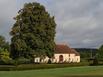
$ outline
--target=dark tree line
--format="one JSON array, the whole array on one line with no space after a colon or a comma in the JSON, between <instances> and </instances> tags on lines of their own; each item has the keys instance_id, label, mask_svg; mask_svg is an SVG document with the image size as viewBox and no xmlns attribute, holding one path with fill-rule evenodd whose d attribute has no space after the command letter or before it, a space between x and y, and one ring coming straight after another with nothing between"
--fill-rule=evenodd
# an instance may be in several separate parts
<instances>
[{"instance_id":1,"label":"dark tree line","mask_svg":"<svg viewBox=\"0 0 103 77\"><path fill-rule=\"evenodd\" d=\"M82 59L87 59L95 57L99 50L95 48L74 48L80 53L81 59L84 58Z\"/></svg>"}]
</instances>

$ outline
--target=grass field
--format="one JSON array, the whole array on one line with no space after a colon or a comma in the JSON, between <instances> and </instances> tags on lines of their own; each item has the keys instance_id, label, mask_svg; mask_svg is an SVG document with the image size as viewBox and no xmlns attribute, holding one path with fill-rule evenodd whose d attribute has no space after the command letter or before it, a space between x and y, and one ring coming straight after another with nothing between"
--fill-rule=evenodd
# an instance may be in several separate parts
<instances>
[{"instance_id":1,"label":"grass field","mask_svg":"<svg viewBox=\"0 0 103 77\"><path fill-rule=\"evenodd\" d=\"M49 69L34 70L19 71L0 71L0 77L103 77L103 66L83 66L81 67L69 67L63 68Z\"/></svg>"}]
</instances>

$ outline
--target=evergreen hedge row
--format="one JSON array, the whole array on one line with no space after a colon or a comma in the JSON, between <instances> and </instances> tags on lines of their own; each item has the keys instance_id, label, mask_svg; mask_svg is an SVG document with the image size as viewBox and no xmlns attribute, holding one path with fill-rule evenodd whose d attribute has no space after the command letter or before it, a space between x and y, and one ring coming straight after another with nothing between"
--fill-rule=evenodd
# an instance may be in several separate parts
<instances>
[{"instance_id":1,"label":"evergreen hedge row","mask_svg":"<svg viewBox=\"0 0 103 77\"><path fill-rule=\"evenodd\" d=\"M14 71L19 70L17 71L22 70L29 70L40 69L44 69L57 68L69 67L82 66L88 66L90 64L86 62L84 63L77 63L63 64L23 64L15 66L13 65L0 65L0 71Z\"/></svg>"}]
</instances>

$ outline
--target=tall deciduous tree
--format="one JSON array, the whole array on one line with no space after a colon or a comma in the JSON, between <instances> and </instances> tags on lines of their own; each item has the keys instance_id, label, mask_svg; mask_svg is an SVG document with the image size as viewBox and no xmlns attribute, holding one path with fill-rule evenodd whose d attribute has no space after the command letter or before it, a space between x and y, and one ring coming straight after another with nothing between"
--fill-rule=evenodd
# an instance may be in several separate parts
<instances>
[{"instance_id":1,"label":"tall deciduous tree","mask_svg":"<svg viewBox=\"0 0 103 77\"><path fill-rule=\"evenodd\" d=\"M11 44L11 56L12 54L13 58L17 58L23 56L23 57L34 56L32 55L36 56L43 57L47 55L48 57L52 57L54 52L55 43L54 41L56 24L54 18L55 17L50 16L50 14L46 11L44 6L39 4L39 3L34 2L36 3L27 3L25 4L23 9L19 10L18 15L14 18L16 21L10 33L12 35Z\"/></svg>"}]
</instances>

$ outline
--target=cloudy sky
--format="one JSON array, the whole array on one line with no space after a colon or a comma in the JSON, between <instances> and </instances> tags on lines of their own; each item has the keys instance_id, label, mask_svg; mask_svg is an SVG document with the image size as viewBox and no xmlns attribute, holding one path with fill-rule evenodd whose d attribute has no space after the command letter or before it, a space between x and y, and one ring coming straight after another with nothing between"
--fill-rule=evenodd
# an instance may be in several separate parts
<instances>
[{"instance_id":1,"label":"cloudy sky","mask_svg":"<svg viewBox=\"0 0 103 77\"><path fill-rule=\"evenodd\" d=\"M56 24L57 24L56 33L57 31L55 39L56 43L61 44L67 44L72 47L87 48L96 48L103 44L103 0L0 0L0 35L1 35L5 36L7 41L10 41L10 37L9 33L15 21L13 19L17 14L18 10L22 8L24 3L31 2L35 2L35 1L40 3L45 6L47 10L51 15L55 16Z\"/></svg>"}]
</instances>

